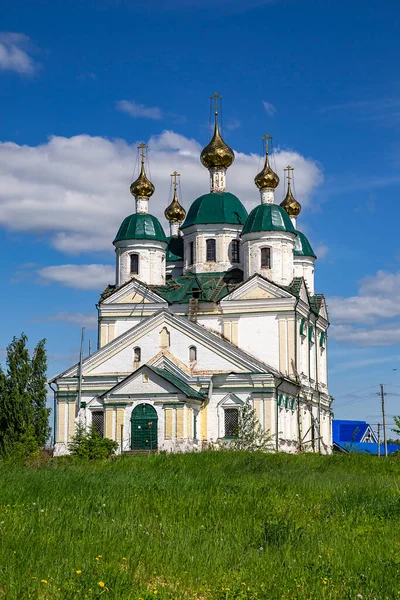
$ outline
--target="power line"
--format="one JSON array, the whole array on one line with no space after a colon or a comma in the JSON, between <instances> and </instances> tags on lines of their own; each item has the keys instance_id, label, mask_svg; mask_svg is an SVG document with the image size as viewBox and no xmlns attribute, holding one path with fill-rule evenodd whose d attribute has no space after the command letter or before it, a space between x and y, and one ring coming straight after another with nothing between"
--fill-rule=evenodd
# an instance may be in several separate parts
<instances>
[{"instance_id":1,"label":"power line","mask_svg":"<svg viewBox=\"0 0 400 600\"><path fill-rule=\"evenodd\" d=\"M357 393L370 389L375 388L378 386L376 385L372 385L365 388L344 394L336 397L336 398L340 398L350 396ZM398 387L400 387L399 385Z\"/></svg>"}]
</instances>

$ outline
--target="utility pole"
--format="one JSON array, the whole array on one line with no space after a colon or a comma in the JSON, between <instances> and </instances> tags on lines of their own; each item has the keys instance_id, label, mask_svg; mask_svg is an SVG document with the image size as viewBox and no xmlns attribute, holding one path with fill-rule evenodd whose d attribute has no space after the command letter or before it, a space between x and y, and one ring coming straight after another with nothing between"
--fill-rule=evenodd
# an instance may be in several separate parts
<instances>
[{"instance_id":1,"label":"utility pole","mask_svg":"<svg viewBox=\"0 0 400 600\"><path fill-rule=\"evenodd\" d=\"M383 384L379 384L381 389L380 394L378 393L381 397L382 411L383 427L384 449L385 453L385 457L389 456L388 455L387 444L386 423L385 410L385 396Z\"/></svg>"},{"instance_id":2,"label":"utility pole","mask_svg":"<svg viewBox=\"0 0 400 600\"><path fill-rule=\"evenodd\" d=\"M378 438L378 457L380 457L380 424L379 422L377 426L378 428L378 434L377 432Z\"/></svg>"},{"instance_id":3,"label":"utility pole","mask_svg":"<svg viewBox=\"0 0 400 600\"><path fill-rule=\"evenodd\" d=\"M82 369L83 355L84 333L85 329L86 328L82 327L81 338L80 352L79 361L78 384L78 401L77 403L78 407L78 411L81 407L81 403L82 381Z\"/></svg>"}]
</instances>

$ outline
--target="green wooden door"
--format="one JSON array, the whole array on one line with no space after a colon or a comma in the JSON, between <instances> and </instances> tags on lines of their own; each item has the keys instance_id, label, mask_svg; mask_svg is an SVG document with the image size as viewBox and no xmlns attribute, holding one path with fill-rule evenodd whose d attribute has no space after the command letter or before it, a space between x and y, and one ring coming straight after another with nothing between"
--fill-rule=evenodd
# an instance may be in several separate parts
<instances>
[{"instance_id":1,"label":"green wooden door","mask_svg":"<svg viewBox=\"0 0 400 600\"><path fill-rule=\"evenodd\" d=\"M131 420L131 450L156 450L158 442L157 430L158 426L158 419L156 411L150 404L140 404L133 410Z\"/></svg>"}]
</instances>

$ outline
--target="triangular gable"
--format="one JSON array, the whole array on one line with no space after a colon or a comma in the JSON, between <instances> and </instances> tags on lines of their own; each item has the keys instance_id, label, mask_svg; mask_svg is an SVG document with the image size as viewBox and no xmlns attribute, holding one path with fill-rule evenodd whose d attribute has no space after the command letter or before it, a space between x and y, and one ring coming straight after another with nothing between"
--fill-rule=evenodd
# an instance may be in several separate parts
<instances>
[{"instance_id":1,"label":"triangular gable","mask_svg":"<svg viewBox=\"0 0 400 600\"><path fill-rule=\"evenodd\" d=\"M165 326L187 337L187 341L203 347L215 357L211 370L219 371L219 367L215 365L218 361L225 365L221 371L270 373L277 377L287 379L282 373L245 352L221 337L203 327L184 318L176 316L165 310L161 310L133 327L116 338L91 355L85 358L82 364L82 376L99 375L106 373L129 372L133 366L131 361L125 371L121 368L117 369L118 360L116 356L124 351L131 353L134 347L140 344L140 340L145 339L148 344L152 333L158 332ZM54 381L61 377L77 377L79 368L78 364L50 380ZM156 345L157 351L159 346L157 341Z\"/></svg>"},{"instance_id":2,"label":"triangular gable","mask_svg":"<svg viewBox=\"0 0 400 600\"><path fill-rule=\"evenodd\" d=\"M147 365L143 365L133 373L114 386L99 398L106 400L114 399L124 397L141 397L151 395L152 398L159 396L173 395L174 396L183 396L194 399L201 400L204 398L198 392L165 370L152 368Z\"/></svg>"},{"instance_id":3,"label":"triangular gable","mask_svg":"<svg viewBox=\"0 0 400 600\"><path fill-rule=\"evenodd\" d=\"M133 279L119 288L100 303L104 305L115 304L138 304L142 303L147 304L159 304L167 306L167 301L150 289L140 281Z\"/></svg>"},{"instance_id":4,"label":"triangular gable","mask_svg":"<svg viewBox=\"0 0 400 600\"><path fill-rule=\"evenodd\" d=\"M310 303L308 291L305 282L303 278L302 280L299 289L299 297L305 304L309 305Z\"/></svg>"},{"instance_id":5,"label":"triangular gable","mask_svg":"<svg viewBox=\"0 0 400 600\"><path fill-rule=\"evenodd\" d=\"M220 303L223 304L232 300L242 300L267 299L271 298L275 299L282 298L293 298L292 294L281 287L259 275L256 274L248 280L241 284L232 292L224 298Z\"/></svg>"},{"instance_id":6,"label":"triangular gable","mask_svg":"<svg viewBox=\"0 0 400 600\"><path fill-rule=\"evenodd\" d=\"M218 404L218 406L224 406L226 409L230 406L235 407L244 405L244 402L237 395L233 393L228 393Z\"/></svg>"}]
</instances>

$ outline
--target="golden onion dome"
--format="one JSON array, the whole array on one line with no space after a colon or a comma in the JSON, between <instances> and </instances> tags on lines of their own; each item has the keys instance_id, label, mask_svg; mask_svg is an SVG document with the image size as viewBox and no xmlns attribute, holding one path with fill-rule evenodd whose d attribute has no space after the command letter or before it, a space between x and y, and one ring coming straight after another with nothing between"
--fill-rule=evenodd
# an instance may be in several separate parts
<instances>
[{"instance_id":1,"label":"golden onion dome","mask_svg":"<svg viewBox=\"0 0 400 600\"><path fill-rule=\"evenodd\" d=\"M269 164L268 150L266 153L265 163L263 169L258 173L254 179L256 185L260 190L267 189L274 189L278 186L279 182L279 178L277 174L273 171Z\"/></svg>"},{"instance_id":2,"label":"golden onion dome","mask_svg":"<svg viewBox=\"0 0 400 600\"><path fill-rule=\"evenodd\" d=\"M235 156L233 150L225 143L220 134L218 120L218 113L215 111L215 125L213 138L207 146L201 151L201 163L207 168L228 168L234 162Z\"/></svg>"},{"instance_id":3,"label":"golden onion dome","mask_svg":"<svg viewBox=\"0 0 400 600\"><path fill-rule=\"evenodd\" d=\"M130 185L130 191L132 195L136 198L149 198L154 194L155 188L153 184L147 177L145 173L144 164L144 159L142 159L141 171L138 178Z\"/></svg>"},{"instance_id":4,"label":"golden onion dome","mask_svg":"<svg viewBox=\"0 0 400 600\"><path fill-rule=\"evenodd\" d=\"M170 205L166 209L164 213L166 218L170 222L176 222L180 223L183 222L186 216L186 212L184 208L180 204L178 200L177 194L175 188L173 199Z\"/></svg>"},{"instance_id":5,"label":"golden onion dome","mask_svg":"<svg viewBox=\"0 0 400 600\"><path fill-rule=\"evenodd\" d=\"M291 190L290 181L288 181L288 186L287 193L285 199L281 202L280 206L285 210L290 217L297 217L301 211L301 205L294 197Z\"/></svg>"}]
</instances>

